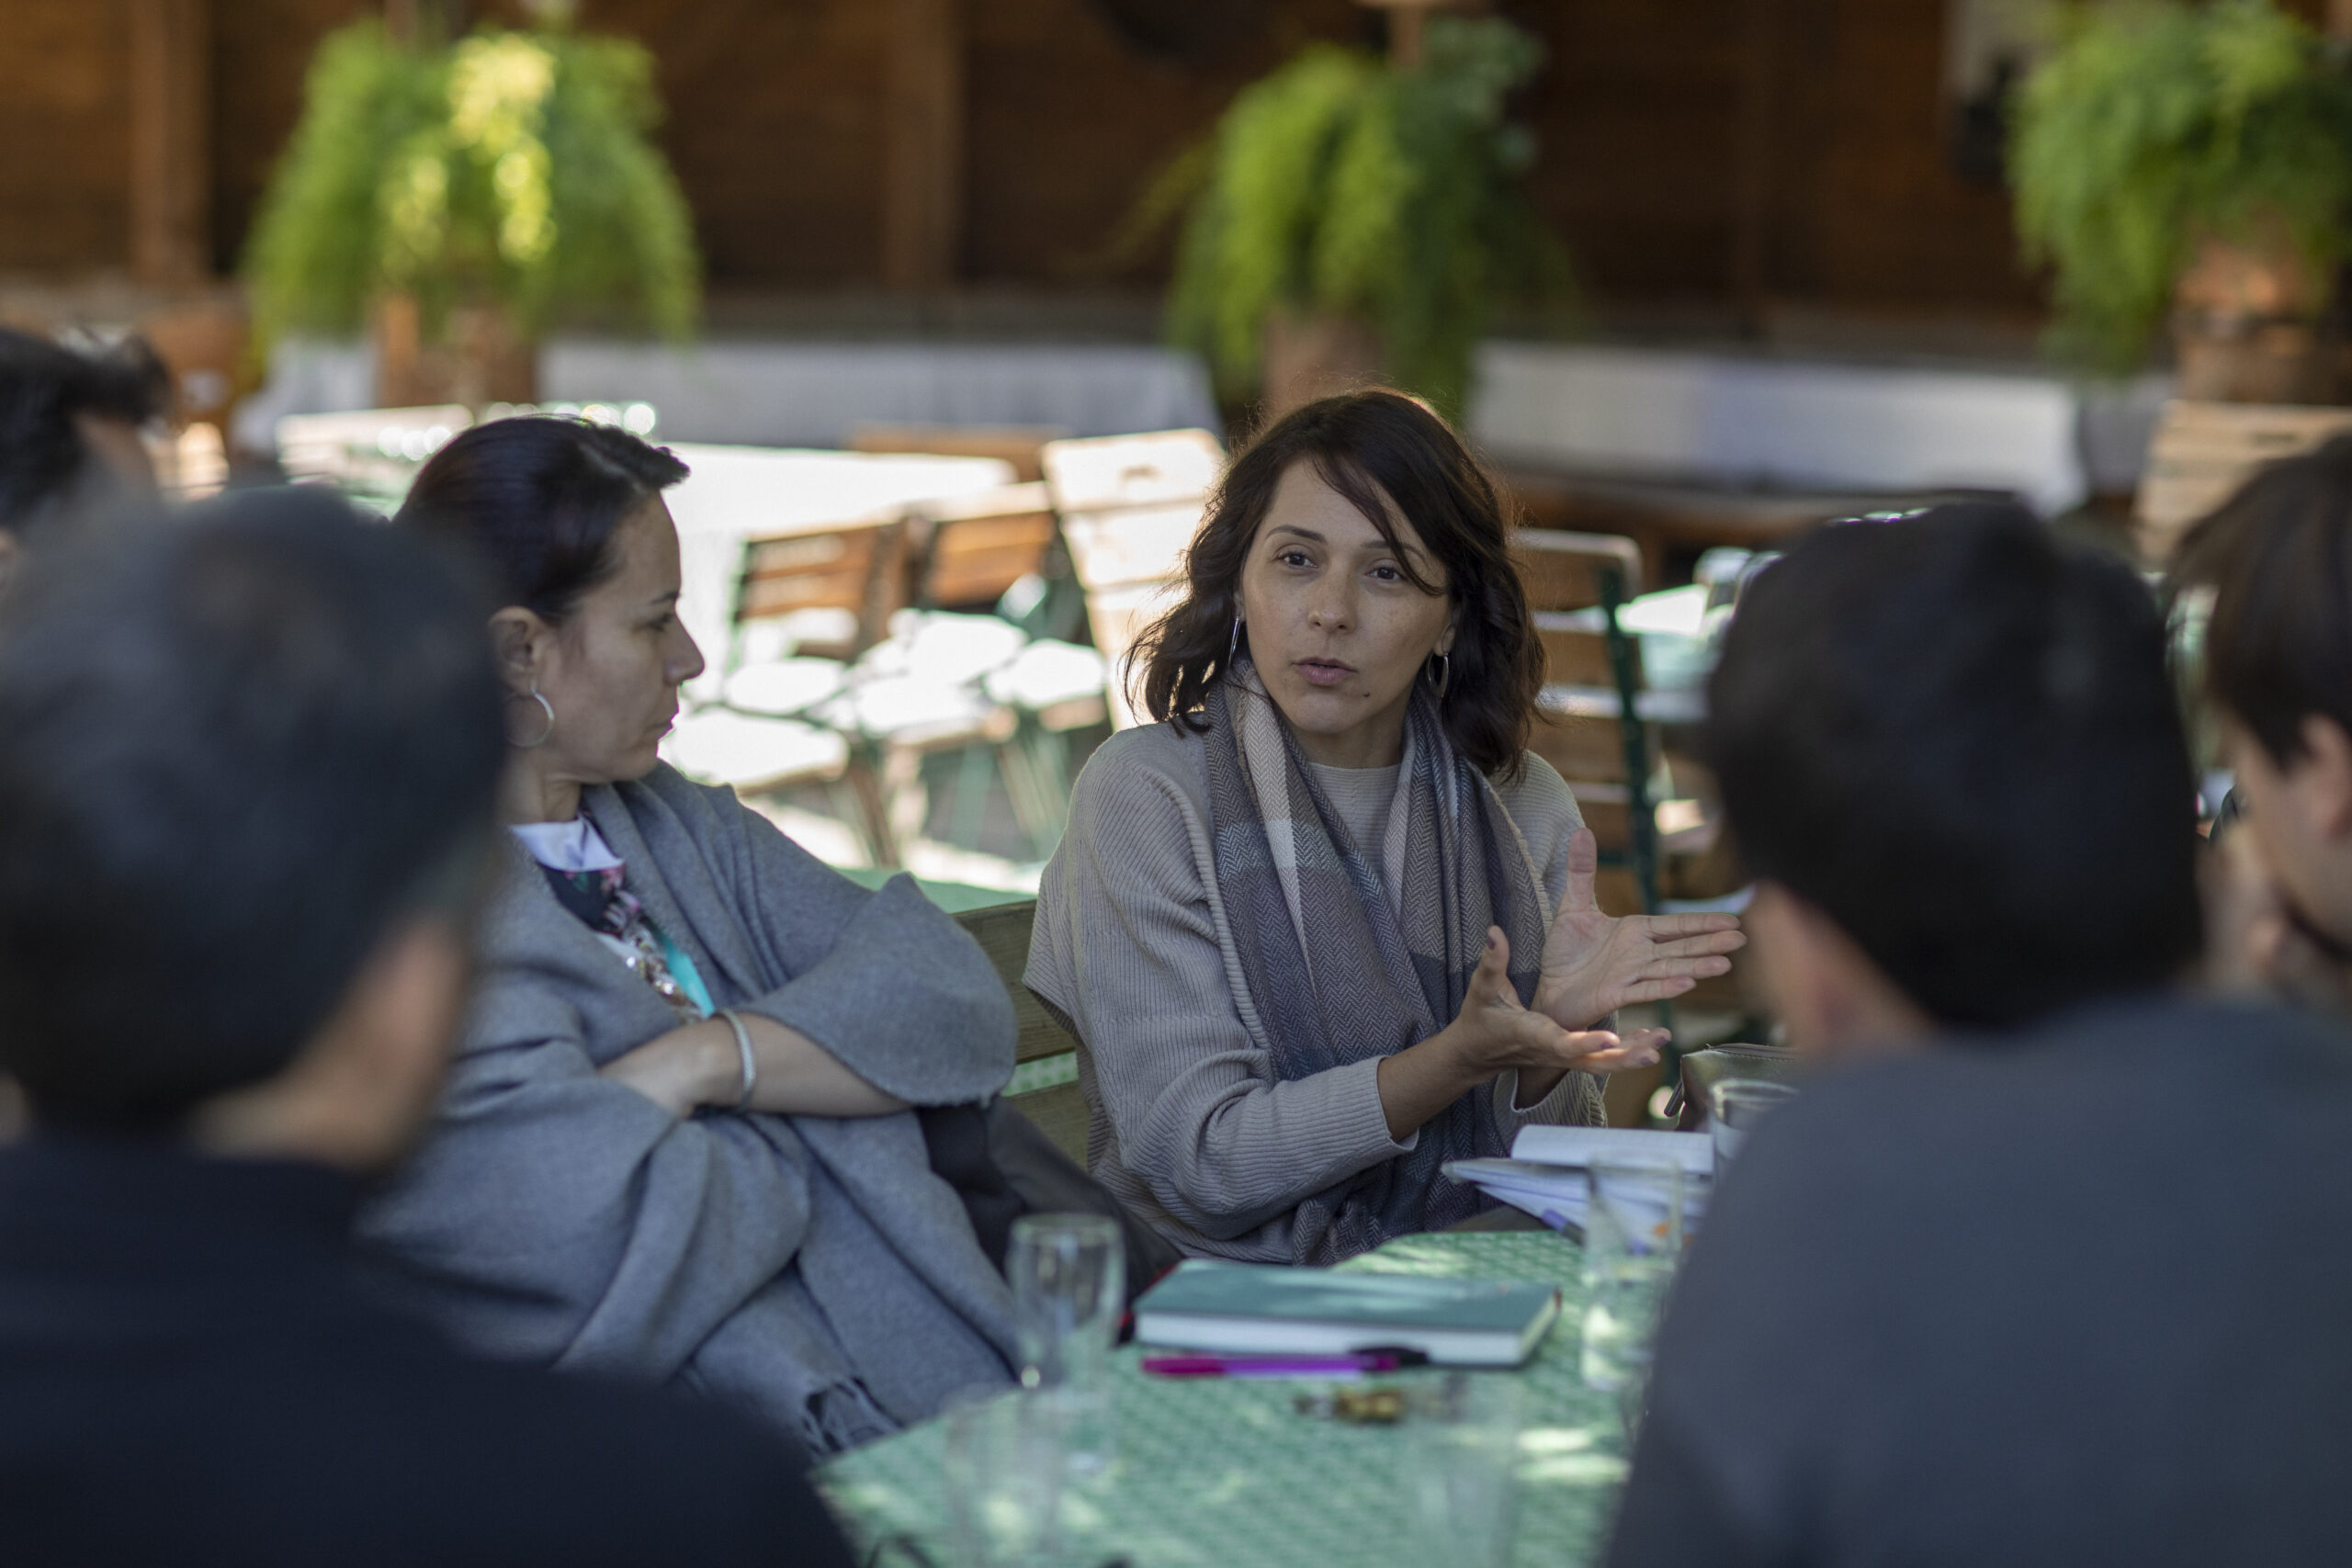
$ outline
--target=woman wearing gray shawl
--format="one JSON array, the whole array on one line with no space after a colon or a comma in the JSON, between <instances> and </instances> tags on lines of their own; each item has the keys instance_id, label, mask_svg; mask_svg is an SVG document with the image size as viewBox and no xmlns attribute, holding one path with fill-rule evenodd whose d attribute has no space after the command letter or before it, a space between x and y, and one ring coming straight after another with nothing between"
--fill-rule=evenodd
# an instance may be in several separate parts
<instances>
[{"instance_id":1,"label":"woman wearing gray shawl","mask_svg":"<svg viewBox=\"0 0 2352 1568\"><path fill-rule=\"evenodd\" d=\"M1744 940L1730 916L1610 919L1593 905L1594 842L1557 773L1524 750L1544 672L1495 490L1449 427L1412 399L1373 390L1311 403L1274 425L1235 461L1189 555L1189 594L1137 647L1146 706L1161 723L1120 734L1096 753L1076 784L1069 827L1042 886L1027 984L1078 1035L1094 1176L1190 1253L1260 1261L1326 1263L1476 1213L1486 1201L1440 1174L1445 1161L1501 1154L1524 1122L1600 1121L1600 1075L1654 1060L1663 1033L1599 1029L1620 1005L1670 998L1719 973Z\"/></svg>"},{"instance_id":2,"label":"woman wearing gray shawl","mask_svg":"<svg viewBox=\"0 0 2352 1568\"><path fill-rule=\"evenodd\" d=\"M686 474L677 459L614 429L535 418L476 426L428 462L396 522L469 543L501 581L491 640L509 692L510 761L500 804L514 841L482 928L479 990L436 1123L404 1178L365 1215L363 1231L408 1267L441 1321L482 1351L574 1370L675 1382L749 1406L820 1453L854 1445L930 1415L957 1389L1008 1381L1010 1298L953 1189L933 1173L914 1108L984 1101L1010 1077L1014 1030L1009 999L978 946L902 878L868 893L820 864L725 792L695 785L657 761L657 747L702 659L677 619L678 544L660 491Z\"/></svg>"}]
</instances>

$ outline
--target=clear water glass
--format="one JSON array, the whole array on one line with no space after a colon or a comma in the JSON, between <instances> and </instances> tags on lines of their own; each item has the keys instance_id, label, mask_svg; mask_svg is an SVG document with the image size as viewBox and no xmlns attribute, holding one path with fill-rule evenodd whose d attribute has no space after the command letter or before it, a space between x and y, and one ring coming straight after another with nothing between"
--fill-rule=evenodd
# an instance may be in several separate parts
<instances>
[{"instance_id":1,"label":"clear water glass","mask_svg":"<svg viewBox=\"0 0 2352 1568\"><path fill-rule=\"evenodd\" d=\"M1503 1568L1511 1562L1515 1534L1521 1415L1520 1382L1510 1374L1475 1375L1455 1371L1415 1400L1407 1427L1405 1491L1415 1562L1461 1568Z\"/></svg>"},{"instance_id":2,"label":"clear water glass","mask_svg":"<svg viewBox=\"0 0 2352 1568\"><path fill-rule=\"evenodd\" d=\"M1065 1427L1058 1410L1034 1393L986 1388L954 1396L943 1409L943 1483L954 1568L1031 1568L1053 1562L1060 1553L1060 1524L1068 1461Z\"/></svg>"},{"instance_id":3,"label":"clear water glass","mask_svg":"<svg viewBox=\"0 0 2352 1568\"><path fill-rule=\"evenodd\" d=\"M1012 1227L1006 1267L1013 1295L1022 1387L1054 1405L1067 1427L1069 1463L1081 1473L1101 1470L1111 1461L1113 1444L1110 1362L1125 1295L1124 1241L1116 1222L1102 1215L1040 1214L1023 1217Z\"/></svg>"},{"instance_id":4,"label":"clear water glass","mask_svg":"<svg viewBox=\"0 0 2352 1568\"><path fill-rule=\"evenodd\" d=\"M1655 1338L1668 1288L1682 1251L1689 1209L1702 1197L1702 1181L1671 1164L1627 1165L1595 1163L1588 1172L1589 1199L1585 1217L1584 1279L1587 1289L1580 1360L1581 1380L1590 1389L1624 1393L1645 1385Z\"/></svg>"},{"instance_id":5,"label":"clear water glass","mask_svg":"<svg viewBox=\"0 0 2352 1568\"><path fill-rule=\"evenodd\" d=\"M1712 1092L1709 1116L1714 1156L1719 1168L1736 1156L1757 1124L1771 1111L1795 1097L1797 1090L1790 1085L1770 1080L1734 1078L1716 1083Z\"/></svg>"}]
</instances>

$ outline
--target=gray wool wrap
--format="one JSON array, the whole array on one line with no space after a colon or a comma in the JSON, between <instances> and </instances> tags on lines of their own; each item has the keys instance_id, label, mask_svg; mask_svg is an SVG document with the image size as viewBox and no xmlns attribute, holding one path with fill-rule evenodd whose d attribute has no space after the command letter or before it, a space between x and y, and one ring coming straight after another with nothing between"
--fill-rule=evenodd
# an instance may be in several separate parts
<instances>
[{"instance_id":1,"label":"gray wool wrap","mask_svg":"<svg viewBox=\"0 0 2352 1568\"><path fill-rule=\"evenodd\" d=\"M480 983L441 1106L418 1156L361 1218L362 1237L393 1257L438 1321L481 1352L557 1368L674 1382L744 1405L820 1453L854 1446L929 1416L962 1388L1007 1383L1013 1343L1008 1287L978 1247L957 1193L935 1176L914 1113L857 1119L710 1112L684 1121L596 1068L676 1025L671 1008L558 903L535 866L515 847L479 932ZM807 1035L877 1088L918 1107L981 1101L1002 1089L1013 1066L1014 1021L1006 990L972 939L901 876L871 892L826 867L725 792L693 784L665 765L641 782L585 791L583 810L627 866L627 886L700 971L717 1005L763 1015Z\"/></svg>"}]
</instances>

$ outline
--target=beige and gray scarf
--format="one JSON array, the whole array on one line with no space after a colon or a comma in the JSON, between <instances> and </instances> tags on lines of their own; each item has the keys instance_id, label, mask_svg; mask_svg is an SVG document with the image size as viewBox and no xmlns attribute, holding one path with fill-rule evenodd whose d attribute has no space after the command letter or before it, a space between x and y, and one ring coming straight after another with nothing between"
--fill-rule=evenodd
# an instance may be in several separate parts
<instances>
[{"instance_id":1,"label":"beige and gray scarf","mask_svg":"<svg viewBox=\"0 0 2352 1568\"><path fill-rule=\"evenodd\" d=\"M1532 998L1552 911L1526 843L1487 778L1453 750L1428 689L1419 685L1408 709L1403 765L1383 845L1357 846L1306 765L1291 730L1245 658L1208 694L1206 750L1214 854L1219 886L1251 997L1270 1039L1276 1073L1286 1081L1395 1053L1434 1034L1455 1018L1493 925L1510 940L1510 977L1523 1002ZM1490 1206L1473 1190L1441 1179L1445 1161L1503 1154L1483 1085L1423 1125L1414 1148L1306 1199L1292 1225L1294 1262L1325 1264L1369 1250L1394 1236L1442 1227Z\"/></svg>"}]
</instances>

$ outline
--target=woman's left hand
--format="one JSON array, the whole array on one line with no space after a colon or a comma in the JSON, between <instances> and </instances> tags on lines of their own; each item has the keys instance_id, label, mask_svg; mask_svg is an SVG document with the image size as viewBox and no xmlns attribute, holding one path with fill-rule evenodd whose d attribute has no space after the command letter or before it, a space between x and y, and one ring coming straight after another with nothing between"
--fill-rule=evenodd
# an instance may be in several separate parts
<instances>
[{"instance_id":1,"label":"woman's left hand","mask_svg":"<svg viewBox=\"0 0 2352 1568\"><path fill-rule=\"evenodd\" d=\"M1588 1029L1623 1006L1669 999L1691 990L1699 979L1724 975L1731 968L1729 955L1746 943L1736 916L1725 914L1611 917L1599 910L1593 892L1599 854L1593 833L1580 828L1571 840L1566 896L1546 940L1532 1007L1571 1031Z\"/></svg>"}]
</instances>

